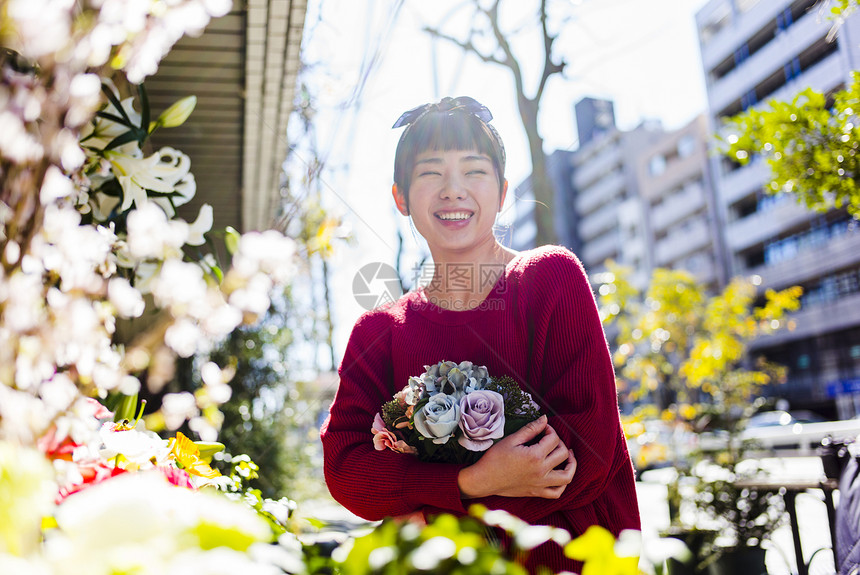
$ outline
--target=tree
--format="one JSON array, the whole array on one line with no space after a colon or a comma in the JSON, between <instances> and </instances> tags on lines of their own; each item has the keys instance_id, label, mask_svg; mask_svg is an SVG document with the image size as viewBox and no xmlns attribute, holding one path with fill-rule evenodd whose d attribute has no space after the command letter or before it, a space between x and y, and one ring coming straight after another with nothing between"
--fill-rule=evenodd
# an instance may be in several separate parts
<instances>
[{"instance_id":1,"label":"tree","mask_svg":"<svg viewBox=\"0 0 860 575\"><path fill-rule=\"evenodd\" d=\"M718 295L706 296L703 286L689 273L681 270L655 269L648 290L643 294L629 282L631 270L609 262L609 271L599 276L599 302L603 321L617 329L617 349L614 360L622 378L638 384L631 392L633 400L648 396L661 410L677 403L695 404L701 402L706 393L723 411L741 406L757 395L765 385L781 377L784 369L761 359L753 361L747 358L749 343L757 337L786 327L785 313L799 308L800 288L795 286L781 291L767 290L764 294L764 305L756 305L757 287L750 279L734 278Z\"/></svg>"},{"instance_id":2,"label":"tree","mask_svg":"<svg viewBox=\"0 0 860 575\"><path fill-rule=\"evenodd\" d=\"M526 73L512 46L515 31L504 30L500 22L500 10L501 0L494 0L486 7L478 0L471 0L462 5L471 5L473 9L472 28L463 40L433 27L424 27L426 31L434 37L443 39L453 43L468 53L474 54L483 62L502 66L508 69L513 77L516 89L519 114L528 139L532 167L531 184L538 208L534 211L537 230L536 245L557 243L553 220L554 190L546 170L546 158L543 148L543 139L539 132L537 122L540 102L550 76L563 72L566 65L564 59L553 58L553 45L559 34L550 33L548 23L547 0L540 1L537 11L543 42L543 62L536 89L531 97L526 94Z\"/></svg>"},{"instance_id":3,"label":"tree","mask_svg":"<svg viewBox=\"0 0 860 575\"><path fill-rule=\"evenodd\" d=\"M808 88L800 93L790 102L770 101L766 108L759 110L751 108L726 120L722 139L725 145L722 151L735 161L745 165L757 156L766 158L772 171L771 181L765 189L769 194L794 193L799 201L815 211L825 212L834 208L843 208L856 219L860 219L860 190L856 181L860 176L860 118L860 74L854 72L849 86L828 96ZM857 0L835 0L831 13L835 22L831 37L847 16L857 8Z\"/></svg>"},{"instance_id":4,"label":"tree","mask_svg":"<svg viewBox=\"0 0 860 575\"><path fill-rule=\"evenodd\" d=\"M770 184L765 188L769 194L792 193L809 208L823 212L836 208L844 208L856 218L860 220L860 188L857 183L860 173L860 122L857 117L860 110L860 74L854 72L850 87L833 94L830 98L809 88L801 92L790 102L771 101L767 110L750 109L728 120L723 138L727 145L725 153L743 165L757 156L765 157L772 171Z\"/></svg>"}]
</instances>

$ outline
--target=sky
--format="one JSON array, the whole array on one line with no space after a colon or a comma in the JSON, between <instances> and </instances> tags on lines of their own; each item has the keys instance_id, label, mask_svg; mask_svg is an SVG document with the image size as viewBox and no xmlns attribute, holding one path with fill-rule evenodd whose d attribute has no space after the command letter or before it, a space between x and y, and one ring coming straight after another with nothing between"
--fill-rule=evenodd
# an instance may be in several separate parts
<instances>
[{"instance_id":1,"label":"sky","mask_svg":"<svg viewBox=\"0 0 860 575\"><path fill-rule=\"evenodd\" d=\"M469 95L488 107L494 115L492 123L503 136L508 158L506 175L513 189L531 172L526 137L519 119L513 82L507 69L483 63L444 40L434 40L422 29L426 24L463 36L470 25L470 0L310 0L303 44L303 61L311 65L305 77L315 95L318 112L315 118L318 146L327 166L322 183L324 206L344 219L354 239L350 246L342 245L332 259L336 357L341 357L354 322L364 310L352 294L354 276L368 263L379 262L395 265L398 227L403 233L407 255L402 269L408 274L423 247L405 217L396 212L390 195L394 152L401 131L390 128L402 112L443 96ZM679 128L707 109L706 96L694 15L708 0L571 0L552 3L550 28L559 35L553 50L568 63L564 76L552 76L545 89L538 120L546 151L577 148L573 105L584 96L614 100L617 126L628 130L647 119L659 119L667 129ZM519 29L514 46L533 85L542 61L540 37L523 24L537 19L524 10L537 2L503 1L503 25ZM513 221L514 206L506 205L502 223ZM532 94L535 86L527 84L527 93Z\"/></svg>"}]
</instances>

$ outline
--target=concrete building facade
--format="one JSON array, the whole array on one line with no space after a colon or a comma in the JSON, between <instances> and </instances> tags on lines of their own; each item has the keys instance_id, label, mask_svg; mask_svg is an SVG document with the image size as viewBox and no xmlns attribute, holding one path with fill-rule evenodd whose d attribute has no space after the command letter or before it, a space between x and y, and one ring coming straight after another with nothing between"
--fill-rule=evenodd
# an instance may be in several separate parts
<instances>
[{"instance_id":1,"label":"concrete building facade","mask_svg":"<svg viewBox=\"0 0 860 575\"><path fill-rule=\"evenodd\" d=\"M633 130L623 131L614 127L596 134L590 141L580 142L580 147L572 157L573 208L577 216L576 232L581 245L578 255L591 275L605 270L605 260L610 259L634 269L634 282L645 284L651 265L644 204L639 194L636 166L636 158L658 140L663 131L659 123L645 122Z\"/></svg>"},{"instance_id":2,"label":"concrete building facade","mask_svg":"<svg viewBox=\"0 0 860 575\"><path fill-rule=\"evenodd\" d=\"M744 168L715 154L712 160L719 224L723 228L728 275L758 275L763 289L803 286L802 309L791 318L794 328L759 340L756 349L789 368L788 382L774 391L797 407L802 406L820 410L823 414L845 418L860 411L860 371L860 224L838 209L825 214L812 212L798 204L791 195L770 196L763 192L770 176L766 163L754 160ZM708 96L711 131L719 130L724 118L772 99L789 100L807 86L828 94L844 86L852 70L860 68L860 18L854 16L845 21L832 41L828 36L833 26L815 0L712 0L697 13L697 23Z\"/></svg>"},{"instance_id":3,"label":"concrete building facade","mask_svg":"<svg viewBox=\"0 0 860 575\"><path fill-rule=\"evenodd\" d=\"M684 269L694 274L699 281L713 289L726 283L726 270L708 155L708 121L703 113L681 128L665 133L636 159L638 188L646 219L650 268Z\"/></svg>"}]
</instances>

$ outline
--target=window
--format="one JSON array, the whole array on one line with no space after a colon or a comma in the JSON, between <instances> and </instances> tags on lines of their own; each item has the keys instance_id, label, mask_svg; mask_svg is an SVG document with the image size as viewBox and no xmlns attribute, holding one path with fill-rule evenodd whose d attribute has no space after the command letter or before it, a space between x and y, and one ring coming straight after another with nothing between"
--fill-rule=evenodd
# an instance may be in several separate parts
<instances>
[{"instance_id":1,"label":"window","mask_svg":"<svg viewBox=\"0 0 860 575\"><path fill-rule=\"evenodd\" d=\"M695 152L696 146L696 137L690 134L687 134L680 139L678 143L677 149L679 157L684 158L691 156Z\"/></svg>"},{"instance_id":2,"label":"window","mask_svg":"<svg viewBox=\"0 0 860 575\"><path fill-rule=\"evenodd\" d=\"M656 155L651 158L649 165L649 173L653 176L658 176L665 172L666 168L666 158L661 155Z\"/></svg>"}]
</instances>

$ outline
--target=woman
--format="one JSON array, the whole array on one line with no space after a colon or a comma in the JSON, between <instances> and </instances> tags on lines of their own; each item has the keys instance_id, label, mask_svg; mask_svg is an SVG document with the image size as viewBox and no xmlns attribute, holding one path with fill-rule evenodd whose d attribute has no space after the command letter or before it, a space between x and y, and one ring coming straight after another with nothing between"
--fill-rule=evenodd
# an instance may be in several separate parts
<instances>
[{"instance_id":1,"label":"woman","mask_svg":"<svg viewBox=\"0 0 860 575\"><path fill-rule=\"evenodd\" d=\"M339 371L341 383L322 433L326 481L333 496L356 515L373 520L416 512L464 514L473 502L508 511L531 523L562 527L576 537L592 524L602 525L614 533L640 527L632 467L619 419L612 363L592 292L579 260L563 247L547 246L517 254L499 244L491 231L507 191L504 147L486 108L470 98L460 97L422 106L404 114L393 127L406 126L396 150L393 197L399 211L410 218L428 244L435 266L432 281L388 306L365 313L355 325ZM374 450L370 433L375 413L413 376L440 360L467 361L486 366L491 375L511 375L529 392L548 416L495 443L474 465L426 463L401 453ZM526 565L532 571L545 564L556 572L577 567L554 543L547 543L530 552Z\"/></svg>"}]
</instances>

